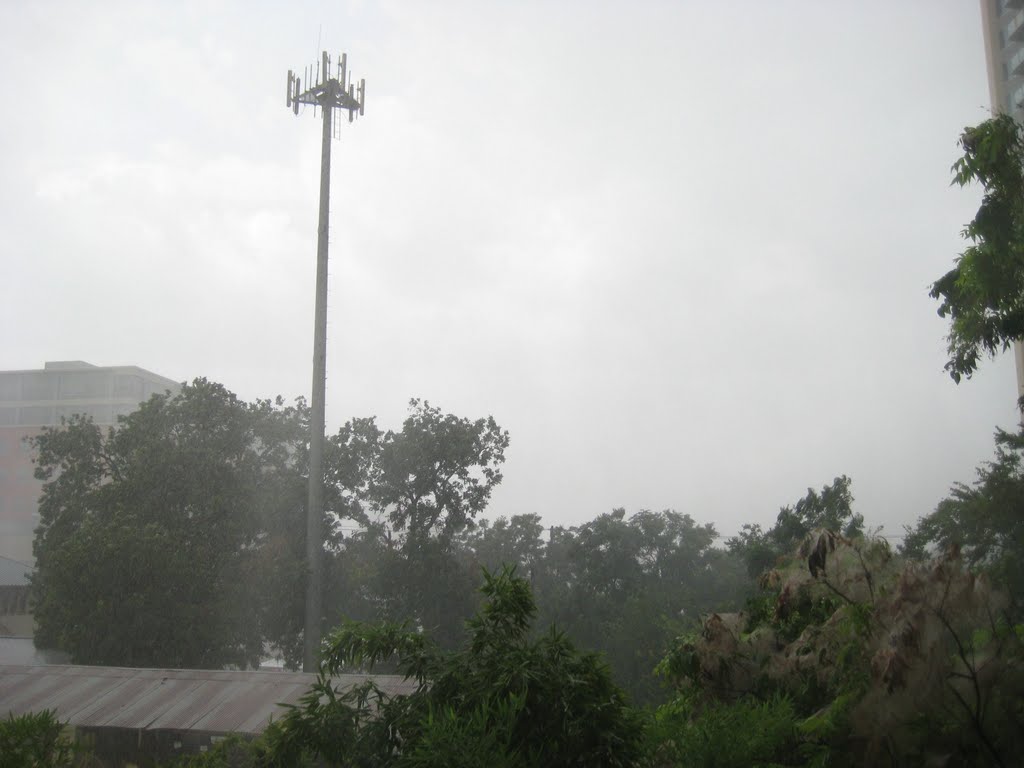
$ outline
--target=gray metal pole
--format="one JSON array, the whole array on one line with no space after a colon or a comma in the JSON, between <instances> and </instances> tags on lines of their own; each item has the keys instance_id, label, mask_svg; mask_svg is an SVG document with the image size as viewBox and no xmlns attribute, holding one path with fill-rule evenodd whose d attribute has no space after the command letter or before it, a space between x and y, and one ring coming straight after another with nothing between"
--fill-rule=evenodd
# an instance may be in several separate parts
<instances>
[{"instance_id":1,"label":"gray metal pole","mask_svg":"<svg viewBox=\"0 0 1024 768\"><path fill-rule=\"evenodd\" d=\"M326 346L329 214L332 110L326 97L321 104L323 119L322 151L316 281L314 336L309 477L306 536L306 554L309 582L306 592L303 667L304 672L315 672L318 668L321 639L323 537L322 530L324 507L324 481L323 458L325 430Z\"/></svg>"}]
</instances>

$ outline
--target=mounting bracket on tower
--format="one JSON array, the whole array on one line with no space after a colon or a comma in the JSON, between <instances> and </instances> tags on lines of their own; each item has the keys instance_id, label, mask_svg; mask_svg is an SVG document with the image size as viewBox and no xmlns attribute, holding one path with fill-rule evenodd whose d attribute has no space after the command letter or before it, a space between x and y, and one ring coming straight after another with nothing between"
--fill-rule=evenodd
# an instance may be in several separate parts
<instances>
[{"instance_id":1,"label":"mounting bracket on tower","mask_svg":"<svg viewBox=\"0 0 1024 768\"><path fill-rule=\"evenodd\" d=\"M364 115L365 93L365 80L361 79L357 85L352 82L350 74L347 70L347 54L341 53L333 62L328 53L323 51L321 61L314 66L307 67L304 73L307 88L302 90L303 78L289 69L288 76L286 106L291 107L294 113L298 116L300 104L307 104L317 108L330 110L337 109L347 110L351 123L357 115ZM310 81L315 81L314 85L309 86ZM332 77L332 64L334 69Z\"/></svg>"}]
</instances>

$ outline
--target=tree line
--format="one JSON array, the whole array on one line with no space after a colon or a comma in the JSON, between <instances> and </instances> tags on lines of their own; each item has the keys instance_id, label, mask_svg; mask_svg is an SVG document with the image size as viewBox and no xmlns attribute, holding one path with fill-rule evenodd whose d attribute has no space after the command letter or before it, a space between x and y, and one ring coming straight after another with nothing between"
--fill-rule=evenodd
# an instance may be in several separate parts
<instances>
[{"instance_id":1,"label":"tree line","mask_svg":"<svg viewBox=\"0 0 1024 768\"><path fill-rule=\"evenodd\" d=\"M899 551L865 532L864 518L853 511L851 481L843 475L780 510L771 528L749 525L722 543L714 527L672 510L610 511L580 526L547 528L533 513L488 521L480 517L500 476L509 437L491 418L466 419L414 399L401 430L382 430L373 418L353 419L329 439L326 454L324 649L322 675L305 701L252 746L228 746L196 764L289 765L312 759L340 765L710 765L1011 765L1024 744L1024 626L1020 622L1024 581L1024 433L997 432L995 457L909 530ZM175 396L157 395L106 433L78 416L34 439L42 494L33 581L38 645L64 649L79 663L193 667L252 666L272 649L297 666L301 645L308 418L305 402L241 401L222 386L199 378ZM970 245L930 291L950 323L947 371L958 382L1023 335L1024 313L1024 131L1001 115L963 133L954 183L981 182L986 192L977 216L963 231ZM330 688L329 674L352 668L397 670L419 683L414 695L390 698L369 686L343 694Z\"/></svg>"},{"instance_id":2,"label":"tree line","mask_svg":"<svg viewBox=\"0 0 1024 768\"><path fill-rule=\"evenodd\" d=\"M36 438L37 476L44 481L35 549L37 567L33 580L38 645L66 650L75 663L181 667L255 666L269 653L279 654L288 666L299 666L302 645L308 412L304 402L243 401L218 384L198 378L175 395L157 395L107 431L78 416ZM382 430L373 418L353 419L328 439L325 454L324 633L345 619L404 622L431 635L442 648L453 649L465 638L465 623L479 605L478 587L484 570L510 565L530 583L539 605L539 625L557 624L583 645L606 653L617 675L639 700L653 700L658 691L649 674L671 638L705 611L741 602L750 580L741 556L717 546L715 527L674 511L607 512L580 526L545 528L539 515L523 514L491 521L480 517L500 476L509 436L490 417L473 420L448 414L424 401L413 400L401 430Z\"/></svg>"},{"instance_id":3,"label":"tree line","mask_svg":"<svg viewBox=\"0 0 1024 768\"><path fill-rule=\"evenodd\" d=\"M844 475L780 510L771 528L749 525L724 542L712 525L673 510L612 510L578 526L546 526L536 513L487 520L481 516L500 473L509 437L491 418L466 419L413 399L401 430L382 430L373 418L353 419L328 439L325 455L324 634L345 620L399 622L430 634L442 649L455 649L465 640L465 623L479 606L481 573L510 565L529 583L537 603L538 627L556 625L582 646L603 653L617 680L640 704L661 701L668 693L650 673L676 637L695 627L702 613L739 609L756 591L756 580L819 528L851 537L864 533L864 518L853 510L852 481ZM304 402L242 401L222 386L199 378L174 395L157 395L109 431L78 417L35 438L38 477L44 480L33 582L38 645L67 651L75 663L167 667L253 667L275 654L289 667L300 667L306 570L304 554L308 412ZM1000 432L996 460L983 466L975 486L960 485L906 537L905 554L919 558L958 541L970 565L984 567L1019 594L1022 585L1019 501L1024 498L1023 437Z\"/></svg>"}]
</instances>

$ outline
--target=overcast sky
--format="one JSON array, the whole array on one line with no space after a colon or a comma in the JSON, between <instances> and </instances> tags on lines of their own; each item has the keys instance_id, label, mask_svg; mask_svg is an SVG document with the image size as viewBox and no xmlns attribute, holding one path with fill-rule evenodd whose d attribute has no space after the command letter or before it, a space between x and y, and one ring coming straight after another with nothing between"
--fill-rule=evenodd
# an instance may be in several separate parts
<instances>
[{"instance_id":1,"label":"overcast sky","mask_svg":"<svg viewBox=\"0 0 1024 768\"><path fill-rule=\"evenodd\" d=\"M367 111L333 143L327 419L329 432L355 414L398 428L412 396L471 419L491 414L512 434L503 481L489 514L539 513L547 524L578 524L614 507L676 509L731 535L745 522L771 523L780 507L846 473L866 522L895 536L992 454L992 431L1014 424L1013 361L1006 355L957 387L943 371L946 326L926 292L962 249L959 233L981 195L948 186L960 129L985 119L988 97L978 3L969 0L598 2L49 2L0 2L0 61L4 104L0 130L0 369L40 368L46 360L80 359L99 365L137 365L180 381L205 375L247 398L310 393L320 128L310 109L296 119L285 106L286 71L313 64L320 50L348 52L351 71L367 80Z\"/></svg>"}]
</instances>

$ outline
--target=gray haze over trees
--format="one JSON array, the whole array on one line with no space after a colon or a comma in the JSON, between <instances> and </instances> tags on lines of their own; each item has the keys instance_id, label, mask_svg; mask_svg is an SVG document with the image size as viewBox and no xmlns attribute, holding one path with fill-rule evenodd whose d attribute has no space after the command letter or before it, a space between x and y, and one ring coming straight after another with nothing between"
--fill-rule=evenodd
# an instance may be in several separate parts
<instances>
[{"instance_id":1,"label":"gray haze over trees","mask_svg":"<svg viewBox=\"0 0 1024 768\"><path fill-rule=\"evenodd\" d=\"M180 381L201 373L250 401L277 391L290 399L309 390L320 125L308 114L296 119L284 107L285 71L344 48L368 86L367 114L336 141L327 396L329 433L367 413L399 425L410 395L455 414L491 414L514 438L487 515L541 514L546 525L577 526L612 508L683 510L732 537L748 522L768 527L801 488L822 486L844 473L855 480L860 509L893 536L930 509L990 451L992 430L1014 424L1012 362L1002 357L958 389L943 375L945 324L926 290L962 248L959 232L978 205L977 191L948 187L960 129L984 119L987 93L978 8L960 0L859 3L641 3L637 4L299 3L284 7L229 2L172 8L156 3L52 2L0 4L0 61L9 105L0 131L0 225L5 241L0 308L0 368L24 369L62 358L139 365ZM73 118L59 99L25 98L55 77L74 98Z\"/></svg>"},{"instance_id":2,"label":"gray haze over trees","mask_svg":"<svg viewBox=\"0 0 1024 768\"><path fill-rule=\"evenodd\" d=\"M953 2L915 6L679 8L646 5L625 17L606 7L565 6L539 17L535 6L470 13L469 6L342 8L334 18L364 30L367 72L379 71L380 129L346 133L345 198L335 308L333 424L326 454L325 675L356 667L396 668L418 682L415 695L386 701L369 685L336 702L324 681L254 749L270 760L360 751L383 764L557 764L584 753L596 764L879 764L879 760L1006 765L1023 746L1024 626L1020 625L1024 434L996 431L996 454L966 483L993 423L1015 419L1006 359L978 365L1020 334L1022 144L1019 129L998 118L963 133L954 183L981 182L982 206L956 188L940 196L945 141L967 121L976 49L961 42L975 18ZM164 66L140 94L151 131L86 110L79 125L84 149L40 155L18 149L63 146L20 112L4 128L11 169L2 215L15 247L43 255L14 265L7 313L34 317L11 356L72 344L79 358L109 342L148 368L202 370L240 387L197 378L178 395L155 396L108 433L79 417L34 439L44 488L35 547L37 640L86 663L210 667L254 665L270 648L295 665L301 646L307 410L304 400L247 400L262 383L299 384L305 282L295 267L308 227L309 150L296 148L291 163L266 151L268 136L292 142L259 89L237 88L260 139L239 139L221 95L184 86L209 80L204 64L272 82L269 50L290 54L297 41L278 41L242 68L243 44L270 38L277 17L230 7L181 14L156 33L154 7L134 5L116 25L92 10L58 6L0 11L3 57L18 62L41 37L104 54L68 71L69 86L111 108L104 73L161 53ZM435 44L456 85L438 96L419 67ZM55 283L52 315L29 303L47 278ZM912 521L899 548L871 531ZM88 316L105 334L58 332ZM724 32L738 53L716 68ZM96 299L92 269L115 300ZM952 232L966 220L966 251ZM642 715L630 703L661 705Z\"/></svg>"},{"instance_id":3,"label":"gray haze over trees","mask_svg":"<svg viewBox=\"0 0 1024 768\"><path fill-rule=\"evenodd\" d=\"M305 573L304 552L308 411L303 401L288 407L280 399L245 403L221 386L199 378L175 396L157 395L107 433L80 417L35 439L38 478L45 480L35 547L36 643L66 651L76 663L169 667L256 666L269 646L293 666L300 660ZM541 628L557 622L577 643L606 653L618 678L641 700L657 698L658 685L649 675L670 640L703 612L741 601L750 583L739 558L713 546L718 536L713 526L672 511L604 514L581 526L546 528L535 514L490 521L479 517L500 477L509 435L491 418L465 419L413 399L401 430L382 430L373 418L355 419L329 438L326 454L325 632L345 620L405 622L428 633L442 648L453 649L464 639L464 623L476 608L482 570L514 566L536 591Z\"/></svg>"}]
</instances>

